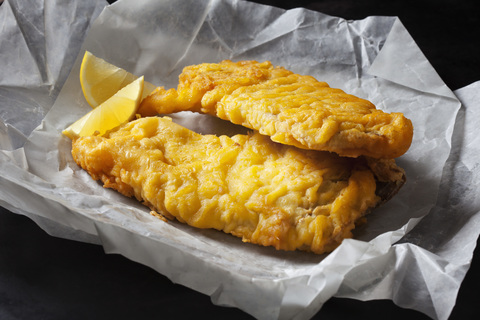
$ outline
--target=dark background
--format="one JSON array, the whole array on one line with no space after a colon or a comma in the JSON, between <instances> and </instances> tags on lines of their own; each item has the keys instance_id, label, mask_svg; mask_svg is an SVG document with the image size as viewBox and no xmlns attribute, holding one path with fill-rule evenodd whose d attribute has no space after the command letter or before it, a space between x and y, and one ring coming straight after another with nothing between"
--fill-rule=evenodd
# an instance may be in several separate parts
<instances>
[{"instance_id":1,"label":"dark background","mask_svg":"<svg viewBox=\"0 0 480 320\"><path fill-rule=\"evenodd\" d=\"M147 267L133 262L119 255L106 255L101 247L52 237L47 234L28 218L11 213L0 207L0 319L132 319L188 319L197 317L219 319L251 319L248 315L238 309L215 306L211 303L209 297L179 285L175 285L168 279ZM450 88L454 90L480 80L480 5L478 0L463 1L457 0L421 0L365 1L343 0L297 1L253 1L288 9L296 7L303 7L347 19L361 19L371 15L398 16L427 58ZM418 312L397 307L389 300L361 302L354 300L333 298L327 302L314 319L424 319L429 318ZM478 292L477 288L480 283L480 250L476 248L471 267L461 287L456 305L449 319L480 319Z\"/></svg>"}]
</instances>

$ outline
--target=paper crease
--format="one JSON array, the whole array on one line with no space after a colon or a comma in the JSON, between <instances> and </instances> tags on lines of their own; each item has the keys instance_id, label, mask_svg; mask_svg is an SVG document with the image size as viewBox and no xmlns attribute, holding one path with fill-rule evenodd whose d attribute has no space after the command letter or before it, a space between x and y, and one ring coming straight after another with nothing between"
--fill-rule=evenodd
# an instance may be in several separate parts
<instances>
[{"instance_id":1,"label":"paper crease","mask_svg":"<svg viewBox=\"0 0 480 320\"><path fill-rule=\"evenodd\" d=\"M183 21L188 9L179 5L193 3L185 0L142 1L120 0L113 6L107 7L93 25L85 39L72 40L72 45L82 50L53 106L47 104L56 92L36 92L41 112L50 111L24 145L13 153L0 149L0 158L10 162L0 162L0 203L12 211L28 215L55 235L85 241L100 241L107 253L118 253L153 268L176 282L209 295L214 303L235 306L256 317L270 319L283 318L306 319L315 314L331 296L343 296L363 300L387 298L400 305L426 313L435 318L446 320L454 304L458 288L469 265L472 247L463 252L456 250L458 243L478 237L478 231L461 223L456 230L446 229L445 243L429 248L426 237L432 234L431 223L440 212L435 207L439 186L451 181L469 181L469 194L475 193L478 163L462 158L452 164L455 174L443 170L449 154L454 122L460 105L456 97L443 83L398 19L391 17L372 17L359 21L349 21L302 9L286 11L234 0L195 2L208 7L195 26L166 24L169 29L145 34L156 23L164 23L141 18L164 5L172 4L171 21ZM218 232L200 231L174 223L165 224L148 215L148 209L92 182L72 161L68 144L60 133L74 115L89 108L82 99L78 76L83 50L92 48L115 61L123 61L134 70L145 70L162 83L176 83L177 73L185 63L207 58L212 62L227 58L248 59L270 59L301 73L311 73L354 94L377 101L385 110L398 109L416 122L416 132L412 149L398 161L406 169L409 182L394 199L371 214L366 225L355 230L357 240L347 240L331 254L319 257L303 253L280 252L247 244ZM253 25L248 34L238 39L221 31L221 21L236 15L248 27L251 20L263 21L262 30ZM10 147L15 126L3 121L0 127L1 148ZM451 198L460 201L457 214L467 213L469 219L477 221L478 209L470 206L467 198ZM0 95L0 114L8 108L4 101L17 101L12 88L1 86L7 100ZM475 150L479 141L464 134L460 149ZM55 61L37 59L37 67L46 69L38 87L42 87L49 70L58 70L46 65ZM191 37L185 42L172 40L180 29ZM466 114L467 125L478 116L468 107ZM129 44L135 47L126 58L120 49ZM450 261L457 255L465 263L458 266ZM89 0L91 6L106 5L103 1ZM25 23L21 17L15 17L12 26ZM410 299L411 288L418 289L415 299ZM202 123L194 114L187 122ZM117 26L123 27L121 34L111 32ZM91 21L78 22L87 30ZM398 45L407 48L398 57ZM445 210L452 210L448 201L442 204ZM71 66L66 59L65 64L59 74ZM474 179L462 179L462 174L470 174ZM439 288L440 280L447 279L444 288ZM151 6L152 10L142 10L143 3ZM4 74L0 71L0 83L4 82ZM437 128L431 123L437 116ZM34 99L29 94L21 98ZM25 106L22 99L17 105ZM46 11L53 14L53 7ZM406 233L406 237L394 245Z\"/></svg>"}]
</instances>

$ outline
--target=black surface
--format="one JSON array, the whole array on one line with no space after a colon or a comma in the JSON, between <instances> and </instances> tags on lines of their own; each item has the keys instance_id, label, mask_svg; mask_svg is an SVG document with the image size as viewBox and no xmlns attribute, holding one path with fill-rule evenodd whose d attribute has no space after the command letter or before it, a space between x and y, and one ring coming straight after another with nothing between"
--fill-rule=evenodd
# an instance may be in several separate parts
<instances>
[{"instance_id":1,"label":"black surface","mask_svg":"<svg viewBox=\"0 0 480 320\"><path fill-rule=\"evenodd\" d=\"M187 319L201 317L217 319L250 319L248 315L237 309L213 306L208 297L184 287L177 285L149 268L117 255L106 255L101 247L52 237L48 235L29 219L0 208L0 319L154 319ZM304 7L348 19L360 19L374 15L399 16L421 49L448 86L453 90L480 80L480 1L398 1L298 1L255 1L285 8ZM331 298L314 319L429 319L421 313L397 307L390 301L373 301L363 302L346 299ZM480 253L477 246L471 267L462 285L457 302L450 319L479 319L477 287L480 282Z\"/></svg>"}]
</instances>

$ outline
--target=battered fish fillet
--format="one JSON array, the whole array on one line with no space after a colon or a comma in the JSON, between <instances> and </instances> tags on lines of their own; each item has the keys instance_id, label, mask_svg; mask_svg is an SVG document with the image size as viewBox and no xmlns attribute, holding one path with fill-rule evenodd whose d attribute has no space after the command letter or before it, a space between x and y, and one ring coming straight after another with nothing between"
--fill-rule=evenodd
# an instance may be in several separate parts
<instances>
[{"instance_id":1,"label":"battered fish fillet","mask_svg":"<svg viewBox=\"0 0 480 320\"><path fill-rule=\"evenodd\" d=\"M82 137L73 141L72 154L76 162L96 180L101 180L105 187L115 189L127 196L133 196L155 211L168 218L174 218L197 228L214 228L239 237L244 241L285 250L305 250L320 254L331 251L345 238L350 237L356 221L390 195L376 195L378 182L395 187L387 194L393 194L404 182L404 172L395 165L394 161L359 158L343 158L333 153L305 150L273 142L267 137L259 134L227 136L201 135L172 122L170 118L148 117L133 121L106 135Z\"/></svg>"},{"instance_id":2,"label":"battered fish fillet","mask_svg":"<svg viewBox=\"0 0 480 320\"><path fill-rule=\"evenodd\" d=\"M169 113L187 110L209 114L258 131L271 137L274 141L301 148L334 152L342 156L355 157L364 155L375 158L394 158L402 155L409 149L413 135L412 122L400 113L384 113L368 101L348 94L339 89L330 88L327 83L318 81L311 76L299 75L280 67L273 67L270 62L243 61L235 63L227 60L218 64L207 63L185 67L179 78L179 84L177 89L158 88L141 103L139 112L144 116Z\"/></svg>"}]
</instances>

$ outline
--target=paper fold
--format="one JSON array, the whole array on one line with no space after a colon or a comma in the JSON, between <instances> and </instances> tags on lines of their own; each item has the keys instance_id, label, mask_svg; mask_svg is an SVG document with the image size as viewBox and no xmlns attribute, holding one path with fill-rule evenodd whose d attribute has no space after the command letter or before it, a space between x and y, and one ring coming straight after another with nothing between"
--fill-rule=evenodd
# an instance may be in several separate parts
<instances>
[{"instance_id":1,"label":"paper fold","mask_svg":"<svg viewBox=\"0 0 480 320\"><path fill-rule=\"evenodd\" d=\"M440 96L451 98L455 100L457 99L453 93L445 84L418 47L413 39L403 25L397 18L387 38L383 47L368 70L368 73L374 76L380 77L415 90ZM398 69L398 64L403 67Z\"/></svg>"},{"instance_id":2,"label":"paper fold","mask_svg":"<svg viewBox=\"0 0 480 320\"><path fill-rule=\"evenodd\" d=\"M471 132L477 118L478 100L468 98L478 85L459 91L464 107L443 83L398 19L394 17L372 17L359 21L349 21L302 9L288 11L241 1L208 1L190 0L174 1L122 0L105 8L94 23L90 24L104 2L92 1L71 1L72 5L83 3L71 17L70 25L90 30L84 41L82 34L68 31L57 40L76 34L60 57L66 57L80 51L75 61L66 58L47 68L44 64L53 63L51 54L34 53L27 64L14 59L11 51L1 51L25 76L32 61L40 71L27 80L40 88L29 93L19 83L10 88L4 70L0 71L0 178L0 204L13 212L27 215L55 236L101 244L107 253L118 253L153 268L176 282L211 296L213 303L234 306L261 319L306 319L315 314L331 296L365 299L391 299L399 305L421 311L434 318L448 319L473 251L472 241L478 237L479 206L475 199L480 165L472 153L480 148L480 142ZM284 252L242 243L240 239L211 230L197 230L176 222L164 223L149 215L147 208L97 184L71 158L69 141L60 131L90 108L83 98L78 78L81 58L85 49L155 84L175 87L182 67L188 64L233 59L269 60L299 73L311 74L335 87L371 100L382 110L402 112L414 122L415 132L412 148L397 162L406 169L408 182L394 199L369 215L367 224L355 230L356 240L347 240L330 255L319 256L298 252ZM36 19L62 14L60 7L29 11L16 1L10 1L9 6L1 5L0 12L12 32L19 36L26 20L18 20L13 13L26 11ZM176 119L198 131L212 131L212 122L196 114L180 115ZM456 223L438 236L436 223L440 221L448 227L448 214L452 214ZM36 117L19 120L32 106L23 107L28 100L35 100ZM63 30L57 25L45 28L44 38L54 37L53 29ZM46 53L53 47L62 50L57 41L45 42ZM51 89L60 87L66 70L71 71L60 93ZM27 141L16 140L17 132L29 137ZM415 283L418 289L412 298L411 288ZM20 47L25 54L34 46ZM5 37L2 33L0 48L4 48ZM37 127L30 136L29 128Z\"/></svg>"}]
</instances>

